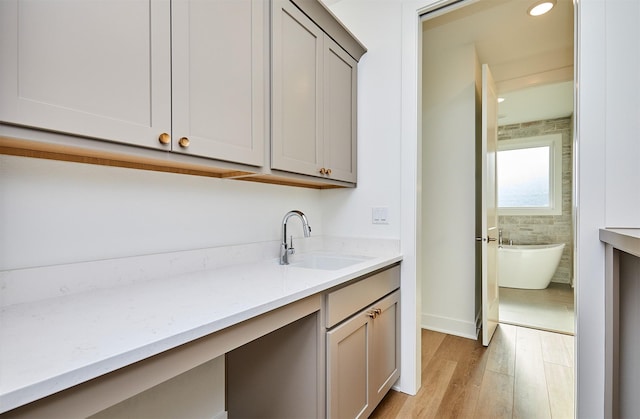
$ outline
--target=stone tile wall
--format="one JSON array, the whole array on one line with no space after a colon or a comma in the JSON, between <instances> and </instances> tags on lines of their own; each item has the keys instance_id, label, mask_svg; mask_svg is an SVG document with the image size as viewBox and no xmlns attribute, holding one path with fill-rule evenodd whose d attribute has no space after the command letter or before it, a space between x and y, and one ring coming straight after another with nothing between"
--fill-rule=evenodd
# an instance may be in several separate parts
<instances>
[{"instance_id":1,"label":"stone tile wall","mask_svg":"<svg viewBox=\"0 0 640 419\"><path fill-rule=\"evenodd\" d=\"M553 282L566 283L573 283L573 221L572 189L573 181L573 139L572 130L573 122L571 117L499 126L498 131L498 140L530 137L558 133L562 134L562 214L555 216L499 216L499 226L503 231L503 236L506 243L510 239L516 244L536 244L565 243L565 247L560 264L552 280Z\"/></svg>"}]
</instances>

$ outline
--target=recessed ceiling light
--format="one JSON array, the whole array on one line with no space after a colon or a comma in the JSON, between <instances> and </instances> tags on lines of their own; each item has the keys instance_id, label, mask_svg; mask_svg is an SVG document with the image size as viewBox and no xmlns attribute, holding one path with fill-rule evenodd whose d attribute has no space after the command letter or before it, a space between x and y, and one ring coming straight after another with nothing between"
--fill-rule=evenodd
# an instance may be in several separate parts
<instances>
[{"instance_id":1,"label":"recessed ceiling light","mask_svg":"<svg viewBox=\"0 0 640 419\"><path fill-rule=\"evenodd\" d=\"M505 101L505 98L501 97L498 97L497 101L499 102L497 103L501 103Z\"/></svg>"},{"instance_id":2,"label":"recessed ceiling light","mask_svg":"<svg viewBox=\"0 0 640 419\"><path fill-rule=\"evenodd\" d=\"M539 16L544 14L548 12L555 6L557 0L542 0L544 1L539 1L533 4L527 11L529 15L534 16Z\"/></svg>"}]
</instances>

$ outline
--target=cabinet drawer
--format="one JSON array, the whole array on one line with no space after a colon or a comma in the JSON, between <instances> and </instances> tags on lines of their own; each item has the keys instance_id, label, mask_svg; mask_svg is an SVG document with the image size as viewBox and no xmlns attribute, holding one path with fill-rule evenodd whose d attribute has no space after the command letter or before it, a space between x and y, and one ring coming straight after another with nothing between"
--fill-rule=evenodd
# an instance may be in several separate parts
<instances>
[{"instance_id":1,"label":"cabinet drawer","mask_svg":"<svg viewBox=\"0 0 640 419\"><path fill-rule=\"evenodd\" d=\"M400 266L397 265L391 268L334 291L328 293L326 297L326 327L330 328L348 317L398 288L400 285Z\"/></svg>"}]
</instances>

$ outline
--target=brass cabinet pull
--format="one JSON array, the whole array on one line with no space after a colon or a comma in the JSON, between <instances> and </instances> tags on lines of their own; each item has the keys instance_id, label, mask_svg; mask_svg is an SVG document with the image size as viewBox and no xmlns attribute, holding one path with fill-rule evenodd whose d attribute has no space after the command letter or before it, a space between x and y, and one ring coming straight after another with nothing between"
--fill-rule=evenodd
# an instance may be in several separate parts
<instances>
[{"instance_id":1,"label":"brass cabinet pull","mask_svg":"<svg viewBox=\"0 0 640 419\"><path fill-rule=\"evenodd\" d=\"M319 172L321 175L325 175L326 174L326 170L325 168L321 168L319 171Z\"/></svg>"},{"instance_id":2,"label":"brass cabinet pull","mask_svg":"<svg viewBox=\"0 0 640 419\"><path fill-rule=\"evenodd\" d=\"M158 139L160 143L166 145L170 143L171 139L170 135L167 133L161 133Z\"/></svg>"},{"instance_id":3,"label":"brass cabinet pull","mask_svg":"<svg viewBox=\"0 0 640 419\"><path fill-rule=\"evenodd\" d=\"M377 318L382 312L382 310L378 308L374 308L366 312L366 314L367 316L373 319Z\"/></svg>"},{"instance_id":4,"label":"brass cabinet pull","mask_svg":"<svg viewBox=\"0 0 640 419\"><path fill-rule=\"evenodd\" d=\"M326 169L326 173L327 175L331 175L331 169Z\"/></svg>"},{"instance_id":5,"label":"brass cabinet pull","mask_svg":"<svg viewBox=\"0 0 640 419\"><path fill-rule=\"evenodd\" d=\"M190 141L187 137L184 137L180 138L179 142L178 142L181 147L186 148L189 146L190 142Z\"/></svg>"}]
</instances>

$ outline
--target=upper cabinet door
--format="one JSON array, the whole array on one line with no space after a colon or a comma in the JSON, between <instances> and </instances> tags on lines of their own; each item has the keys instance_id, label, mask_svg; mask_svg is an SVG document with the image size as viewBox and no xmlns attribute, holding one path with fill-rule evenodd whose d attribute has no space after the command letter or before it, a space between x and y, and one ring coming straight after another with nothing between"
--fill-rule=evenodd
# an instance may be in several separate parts
<instances>
[{"instance_id":1,"label":"upper cabinet door","mask_svg":"<svg viewBox=\"0 0 640 419\"><path fill-rule=\"evenodd\" d=\"M126 1L92 0L43 1L39 0L1 0L0 8L0 121L48 130L151 147L163 147L158 140L160 133L170 133L170 8L168 0L130 0Z\"/></svg>"},{"instance_id":2,"label":"upper cabinet door","mask_svg":"<svg viewBox=\"0 0 640 419\"><path fill-rule=\"evenodd\" d=\"M272 168L298 173L318 176L322 163L323 153L322 94L324 32L288 0L273 0L272 26L273 35L272 43Z\"/></svg>"},{"instance_id":3,"label":"upper cabinet door","mask_svg":"<svg viewBox=\"0 0 640 419\"><path fill-rule=\"evenodd\" d=\"M172 4L173 136L173 150L179 152L260 166L264 163L264 146L267 136L268 98L269 10L263 0L173 0Z\"/></svg>"},{"instance_id":4,"label":"upper cabinet door","mask_svg":"<svg viewBox=\"0 0 640 419\"><path fill-rule=\"evenodd\" d=\"M324 167L331 170L329 175L331 178L355 183L357 175L357 140L357 119L357 62L336 43L328 37L325 39L324 60Z\"/></svg>"}]
</instances>

